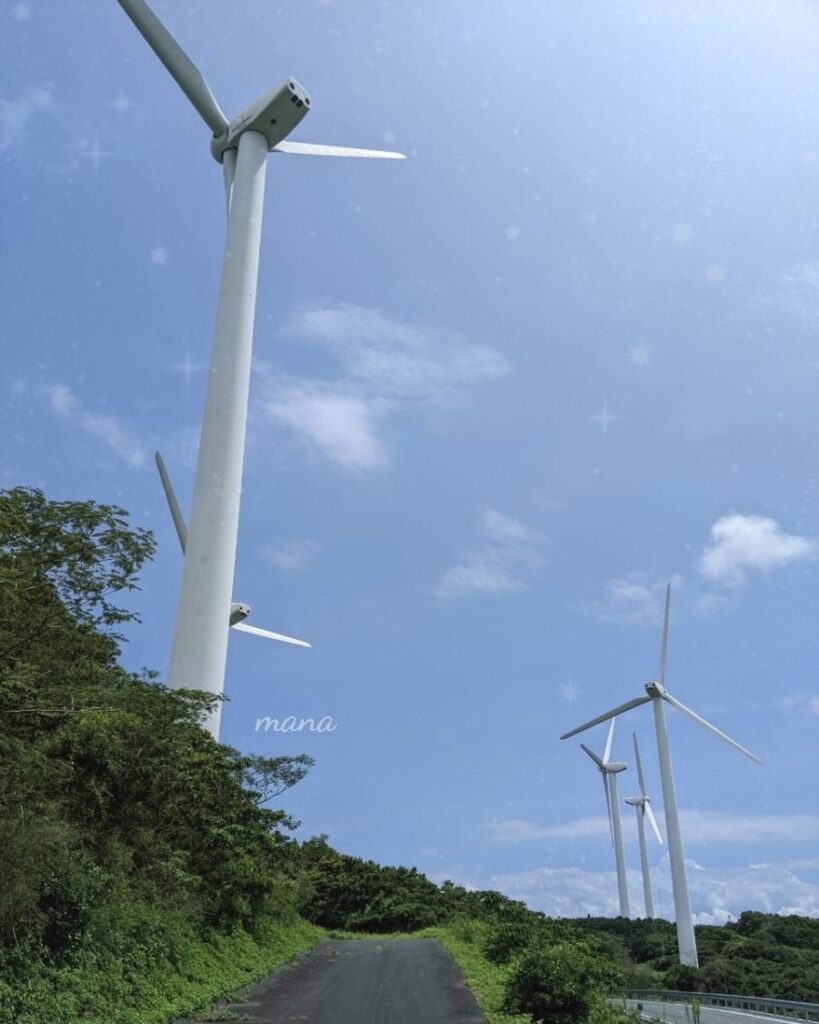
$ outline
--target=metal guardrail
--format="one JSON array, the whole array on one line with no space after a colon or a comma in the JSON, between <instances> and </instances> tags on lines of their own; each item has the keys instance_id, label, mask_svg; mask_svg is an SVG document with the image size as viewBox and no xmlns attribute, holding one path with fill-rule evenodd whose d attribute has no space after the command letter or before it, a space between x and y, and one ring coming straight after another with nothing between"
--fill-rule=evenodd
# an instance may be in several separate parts
<instances>
[{"instance_id":1,"label":"metal guardrail","mask_svg":"<svg viewBox=\"0 0 819 1024\"><path fill-rule=\"evenodd\" d=\"M686 992L667 990L623 989L611 994L613 997L637 1000L684 1003L696 1001L700 1006L714 1006L748 1010L752 1012L791 1017L795 1020L801 1020L819 1022L819 1004L798 1001L710 992Z\"/></svg>"}]
</instances>

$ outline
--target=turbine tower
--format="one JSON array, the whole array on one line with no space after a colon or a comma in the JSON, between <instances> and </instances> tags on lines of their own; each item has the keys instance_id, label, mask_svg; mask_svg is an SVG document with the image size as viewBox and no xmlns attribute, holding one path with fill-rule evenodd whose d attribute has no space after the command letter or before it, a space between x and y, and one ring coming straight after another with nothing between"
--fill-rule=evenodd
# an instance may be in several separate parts
<instances>
[{"instance_id":1,"label":"turbine tower","mask_svg":"<svg viewBox=\"0 0 819 1024\"><path fill-rule=\"evenodd\" d=\"M659 843L664 843L650 804L650 798L647 794L644 779L636 734L633 734L634 748L640 793L639 797L626 798L625 803L635 807L641 863L646 917L650 919L654 918L654 910L645 834L645 821L647 817Z\"/></svg>"},{"instance_id":2,"label":"turbine tower","mask_svg":"<svg viewBox=\"0 0 819 1024\"><path fill-rule=\"evenodd\" d=\"M627 769L627 764L610 761L615 723L612 718L602 759L582 743L581 748L593 760L601 774L606 798L611 839L614 846L618 887L620 916L630 918L630 908L621 823L617 785L617 774Z\"/></svg>"},{"instance_id":3,"label":"turbine tower","mask_svg":"<svg viewBox=\"0 0 819 1024\"><path fill-rule=\"evenodd\" d=\"M402 154L287 141L287 137L310 110L310 97L293 78L254 100L229 122L201 74L144 0L117 0L121 6L211 130L210 153L223 167L228 214L228 226L190 520L168 677L168 687L198 689L222 695L228 642L225 624L230 615L238 525L267 154L271 152L324 156L402 158ZM221 703L202 725L218 739Z\"/></svg>"},{"instance_id":4,"label":"turbine tower","mask_svg":"<svg viewBox=\"0 0 819 1024\"><path fill-rule=\"evenodd\" d=\"M247 624L244 620L248 618L251 612L250 606L243 602L232 602L227 626L236 630L296 646L308 648L312 645L305 641ZM156 451L155 459L160 478L183 555L186 549L188 530L163 459L160 453Z\"/></svg>"},{"instance_id":5,"label":"turbine tower","mask_svg":"<svg viewBox=\"0 0 819 1024\"><path fill-rule=\"evenodd\" d=\"M671 583L666 590L664 620L659 667L657 678L645 684L646 694L631 700L562 735L561 740L566 739L639 706L650 702L653 708L659 759L674 901L680 963L698 967L698 958L688 890L674 781L668 739L665 712L666 703L758 764L762 763L759 758L680 702L666 690L664 684L668 637Z\"/></svg>"}]
</instances>

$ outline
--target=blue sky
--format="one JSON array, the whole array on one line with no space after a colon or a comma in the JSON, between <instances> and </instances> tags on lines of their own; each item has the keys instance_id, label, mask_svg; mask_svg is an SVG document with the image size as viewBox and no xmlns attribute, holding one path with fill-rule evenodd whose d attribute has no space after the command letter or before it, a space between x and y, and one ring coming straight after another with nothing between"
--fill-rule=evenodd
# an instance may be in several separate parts
<instances>
[{"instance_id":1,"label":"blue sky","mask_svg":"<svg viewBox=\"0 0 819 1024\"><path fill-rule=\"evenodd\" d=\"M398 4L333 0L303 5L156 1L157 11L201 68L228 115L290 74L309 90L314 106L294 139L404 150L404 164L270 157L235 597L253 605L252 623L311 639L307 652L240 635L231 637L223 739L247 751L314 754L316 769L284 802L308 834L327 833L338 848L387 863L414 864L435 878L499 888L553 913L616 913L616 888L599 783L576 741L558 742L560 732L638 693L657 665L662 587L675 580L667 684L672 692L763 757L760 769L682 718L670 725L694 910L706 922L752 907L819 914L819 688L817 684L819 289L819 6L810 2L630 3ZM52 6L23 0L2 5L0 132L2 171L2 486L40 485L51 496L119 502L158 536L158 553L134 602L144 618L125 654L128 666L166 669L181 561L151 456L161 447L185 509L189 503L224 232L221 172L208 153L208 132L114 2ZM629 733L638 731L655 808L661 805L650 711L641 709L620 722L614 754L629 763L621 795L635 788ZM333 733L256 733L257 718L334 717ZM641 896L632 811L624 809L634 908ZM661 910L671 909L663 849L650 848Z\"/></svg>"}]
</instances>

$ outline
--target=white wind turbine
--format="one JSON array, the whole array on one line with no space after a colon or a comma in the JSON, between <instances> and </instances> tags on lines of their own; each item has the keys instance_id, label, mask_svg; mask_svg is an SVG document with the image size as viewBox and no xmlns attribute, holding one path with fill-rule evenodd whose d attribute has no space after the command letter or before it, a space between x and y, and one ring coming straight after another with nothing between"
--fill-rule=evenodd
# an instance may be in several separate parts
<instances>
[{"instance_id":1,"label":"white wind turbine","mask_svg":"<svg viewBox=\"0 0 819 1024\"><path fill-rule=\"evenodd\" d=\"M228 227L190 521L168 678L170 688L186 687L222 694L228 641L224 623L229 620L237 536L266 166L268 152L326 156L404 158L401 154L287 141L287 137L310 110L309 94L292 78L256 99L229 121L218 105L202 75L144 0L117 0L210 129L212 156L223 165L228 217ZM218 737L220 713L219 705L203 727Z\"/></svg>"},{"instance_id":2,"label":"white wind turbine","mask_svg":"<svg viewBox=\"0 0 819 1024\"><path fill-rule=\"evenodd\" d=\"M249 605L243 602L231 602L227 626L243 632L297 646L308 648L312 646L308 642L247 624L244 620L249 617L251 610ZM186 551L188 532L187 527L161 454L156 451L155 459L163 488L184 557Z\"/></svg>"},{"instance_id":3,"label":"white wind turbine","mask_svg":"<svg viewBox=\"0 0 819 1024\"><path fill-rule=\"evenodd\" d=\"M689 897L665 715L665 702L758 764L763 763L755 755L702 718L671 695L665 688L664 683L667 650L671 586L669 582L666 592L664 620L658 676L645 685L646 694L601 715L561 736L561 741L641 705L651 702L653 707L658 750L674 900L679 954L681 963L698 967L698 957Z\"/></svg>"},{"instance_id":4,"label":"white wind turbine","mask_svg":"<svg viewBox=\"0 0 819 1024\"><path fill-rule=\"evenodd\" d=\"M618 887L620 916L630 917L630 907L619 804L617 781L617 774L626 770L627 764L610 761L614 733L615 719L611 720L604 752L602 759L586 746L581 744L582 749L593 760L601 774L606 798L611 839L614 846Z\"/></svg>"},{"instance_id":5,"label":"white wind turbine","mask_svg":"<svg viewBox=\"0 0 819 1024\"><path fill-rule=\"evenodd\" d=\"M654 910L645 834L645 821L647 817L659 843L663 844L663 840L650 804L650 797L647 795L636 734L633 734L634 748L640 793L639 797L626 798L625 802L635 807L641 863L646 917L650 919L654 919Z\"/></svg>"}]
</instances>

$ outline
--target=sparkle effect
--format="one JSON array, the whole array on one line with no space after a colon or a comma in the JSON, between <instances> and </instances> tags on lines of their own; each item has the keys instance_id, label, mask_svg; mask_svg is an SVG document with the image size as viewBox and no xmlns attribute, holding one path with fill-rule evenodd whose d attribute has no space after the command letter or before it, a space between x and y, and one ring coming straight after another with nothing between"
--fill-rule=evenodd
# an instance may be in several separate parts
<instances>
[{"instance_id":1,"label":"sparkle effect","mask_svg":"<svg viewBox=\"0 0 819 1024\"><path fill-rule=\"evenodd\" d=\"M190 351L186 350L185 360L182 364L172 367L173 370L182 374L185 380L186 390L190 388L191 379L194 373L204 371L205 367L194 363L191 359Z\"/></svg>"},{"instance_id":2,"label":"sparkle effect","mask_svg":"<svg viewBox=\"0 0 819 1024\"><path fill-rule=\"evenodd\" d=\"M644 343L641 343L633 346L629 351L629 360L634 367L641 369L649 365L651 357L651 347Z\"/></svg>"},{"instance_id":3,"label":"sparkle effect","mask_svg":"<svg viewBox=\"0 0 819 1024\"><path fill-rule=\"evenodd\" d=\"M616 420L621 418L621 416L610 412L606 401L605 400L603 406L600 412L591 417L600 423L604 437L607 436L609 424Z\"/></svg>"}]
</instances>

